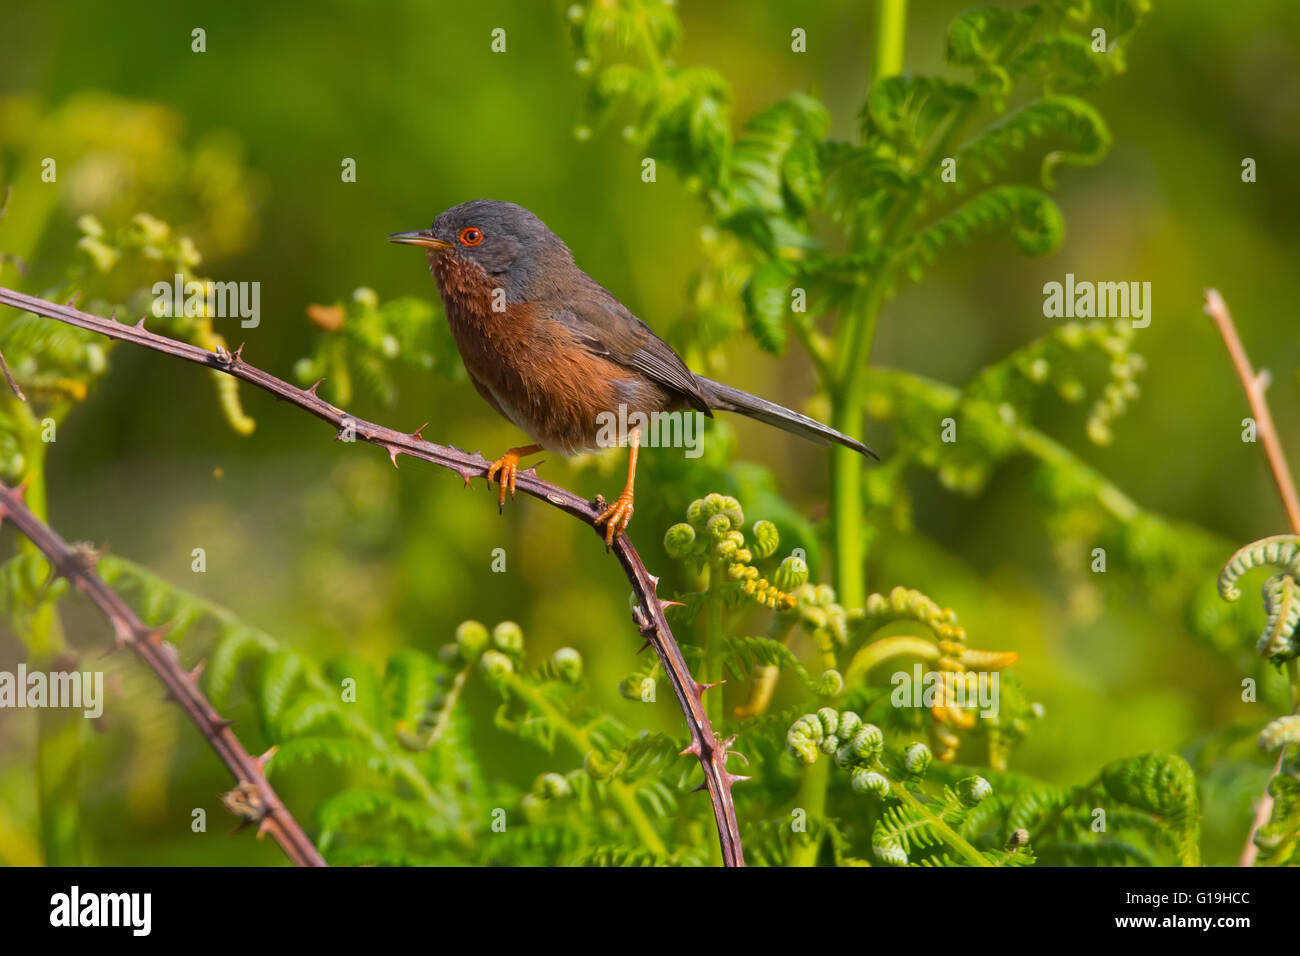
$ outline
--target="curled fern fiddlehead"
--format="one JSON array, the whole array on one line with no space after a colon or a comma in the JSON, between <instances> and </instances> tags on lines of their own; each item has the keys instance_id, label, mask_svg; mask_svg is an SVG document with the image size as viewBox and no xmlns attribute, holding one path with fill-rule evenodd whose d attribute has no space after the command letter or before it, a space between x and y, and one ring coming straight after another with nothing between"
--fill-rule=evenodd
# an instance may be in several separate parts
<instances>
[{"instance_id":1,"label":"curled fern fiddlehead","mask_svg":"<svg viewBox=\"0 0 1300 956\"><path fill-rule=\"evenodd\" d=\"M1278 663L1295 659L1300 652L1296 640L1296 631L1300 621L1300 586L1296 583L1300 575L1300 535L1275 535L1251 543L1238 550L1226 563L1218 578L1219 595L1225 600L1234 601L1241 596L1236 582L1246 572L1257 567L1272 567L1280 571L1265 582L1262 593L1267 617L1266 625L1257 643L1257 651L1263 656Z\"/></svg>"}]
</instances>

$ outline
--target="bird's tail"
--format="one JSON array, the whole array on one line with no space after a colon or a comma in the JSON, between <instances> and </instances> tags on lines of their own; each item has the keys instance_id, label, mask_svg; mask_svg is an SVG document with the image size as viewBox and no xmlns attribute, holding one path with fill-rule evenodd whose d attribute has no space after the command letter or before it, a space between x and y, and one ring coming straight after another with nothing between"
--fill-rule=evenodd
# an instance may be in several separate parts
<instances>
[{"instance_id":1,"label":"bird's tail","mask_svg":"<svg viewBox=\"0 0 1300 956\"><path fill-rule=\"evenodd\" d=\"M695 377L711 409L738 413L781 429L818 444L825 445L835 442L873 458L879 458L872 450L860 442L811 418L746 392L700 376Z\"/></svg>"}]
</instances>

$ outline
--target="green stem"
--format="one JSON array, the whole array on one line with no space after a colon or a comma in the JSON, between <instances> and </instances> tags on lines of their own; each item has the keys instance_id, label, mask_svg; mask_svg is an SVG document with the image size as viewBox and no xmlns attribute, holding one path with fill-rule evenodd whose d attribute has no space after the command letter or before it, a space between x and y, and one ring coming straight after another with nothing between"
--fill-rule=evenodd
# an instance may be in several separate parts
<instances>
[{"instance_id":1,"label":"green stem","mask_svg":"<svg viewBox=\"0 0 1300 956\"><path fill-rule=\"evenodd\" d=\"M704 671L706 683L715 683L724 679L723 668L724 637L722 595L719 589L722 583L723 567L722 562L714 561L710 567L708 592L706 598L706 615L704 641L705 659ZM724 718L723 689L719 687L708 692L705 701L706 712L712 725L719 729Z\"/></svg>"},{"instance_id":2,"label":"green stem","mask_svg":"<svg viewBox=\"0 0 1300 956\"><path fill-rule=\"evenodd\" d=\"M835 445L831 454L829 521L832 535L834 585L840 602L844 607L862 607L866 597L864 569L866 550L864 536L863 477L861 456L847 448ZM837 379L829 389L832 406L831 426L849 435L858 434L863 414L862 371L868 358L885 285L883 274L876 274L868 286L858 289L846 308L837 337L839 364ZM906 0L876 0L871 84L902 71L906 28ZM797 801L810 823L824 816L829 773L823 760L809 768L801 781ZM815 835L792 848L790 866L808 867L816 864L821 839Z\"/></svg>"},{"instance_id":3,"label":"green stem","mask_svg":"<svg viewBox=\"0 0 1300 956\"><path fill-rule=\"evenodd\" d=\"M80 839L79 760L85 726L85 717L76 709L42 708L37 715L37 745L35 777L40 818L40 832L45 864L49 866L76 866L82 863ZM34 671L51 671L65 666L66 643L54 599L47 592L33 612L27 636L29 667ZM48 444L41 440L39 423L25 404L18 409L14 419L20 422L22 451L27 465L25 480L27 505L42 521L48 517L45 477L45 463ZM26 551L35 547L25 540L21 545Z\"/></svg>"},{"instance_id":4,"label":"green stem","mask_svg":"<svg viewBox=\"0 0 1300 956\"><path fill-rule=\"evenodd\" d=\"M871 70L871 80L873 84L881 78L896 75L902 71L904 55L907 7L907 0L877 0L875 41L873 47L873 60Z\"/></svg>"},{"instance_id":5,"label":"green stem","mask_svg":"<svg viewBox=\"0 0 1300 956\"><path fill-rule=\"evenodd\" d=\"M802 841L796 842L792 848L788 864L792 867L816 867L820 847L822 828L819 823L825 815L826 794L829 781L829 760L819 760L807 768L802 778L796 798L795 806L803 810L809 830Z\"/></svg>"}]
</instances>

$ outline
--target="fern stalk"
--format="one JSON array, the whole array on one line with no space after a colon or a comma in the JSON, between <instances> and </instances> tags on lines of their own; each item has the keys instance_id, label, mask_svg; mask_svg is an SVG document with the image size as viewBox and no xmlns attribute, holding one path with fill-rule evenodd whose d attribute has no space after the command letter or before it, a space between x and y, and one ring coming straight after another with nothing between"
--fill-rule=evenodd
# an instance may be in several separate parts
<instances>
[{"instance_id":1,"label":"fern stalk","mask_svg":"<svg viewBox=\"0 0 1300 956\"><path fill-rule=\"evenodd\" d=\"M910 809L924 817L948 846L963 857L973 866L990 867L995 866L970 843L963 838L944 821L941 815L933 813L902 784L891 786L891 793ZM828 761L819 761L821 765Z\"/></svg>"},{"instance_id":2,"label":"fern stalk","mask_svg":"<svg viewBox=\"0 0 1300 956\"><path fill-rule=\"evenodd\" d=\"M846 607L861 607L866 601L863 481L861 456L838 444L831 449L830 520L834 558L833 572L838 601ZM855 291L842 319L837 343L840 362L837 379L829 390L832 404L831 426L847 434L857 433L864 411L862 380L885 290L885 275L878 273L871 278L869 287ZM906 0L878 0L874 16L874 55L871 70L871 84L903 71L906 29ZM810 819L819 818L824 812L829 774L825 767L812 766L801 781L798 800ZM792 866L815 866L820 840L814 836L793 849L790 860Z\"/></svg>"}]
</instances>

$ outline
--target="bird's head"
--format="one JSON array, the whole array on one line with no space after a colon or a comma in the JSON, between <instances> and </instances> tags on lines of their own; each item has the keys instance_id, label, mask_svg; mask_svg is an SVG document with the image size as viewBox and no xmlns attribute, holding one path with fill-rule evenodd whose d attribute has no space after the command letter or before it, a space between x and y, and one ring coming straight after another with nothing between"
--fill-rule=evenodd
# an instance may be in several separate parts
<instances>
[{"instance_id":1,"label":"bird's head","mask_svg":"<svg viewBox=\"0 0 1300 956\"><path fill-rule=\"evenodd\" d=\"M480 269L513 300L525 297L539 273L539 266L549 263L572 263L572 257L564 243L531 211L514 203L492 200L473 200L450 208L438 215L428 229L389 235L390 242L426 247L431 266L436 267L442 257L454 257L460 264Z\"/></svg>"}]
</instances>

